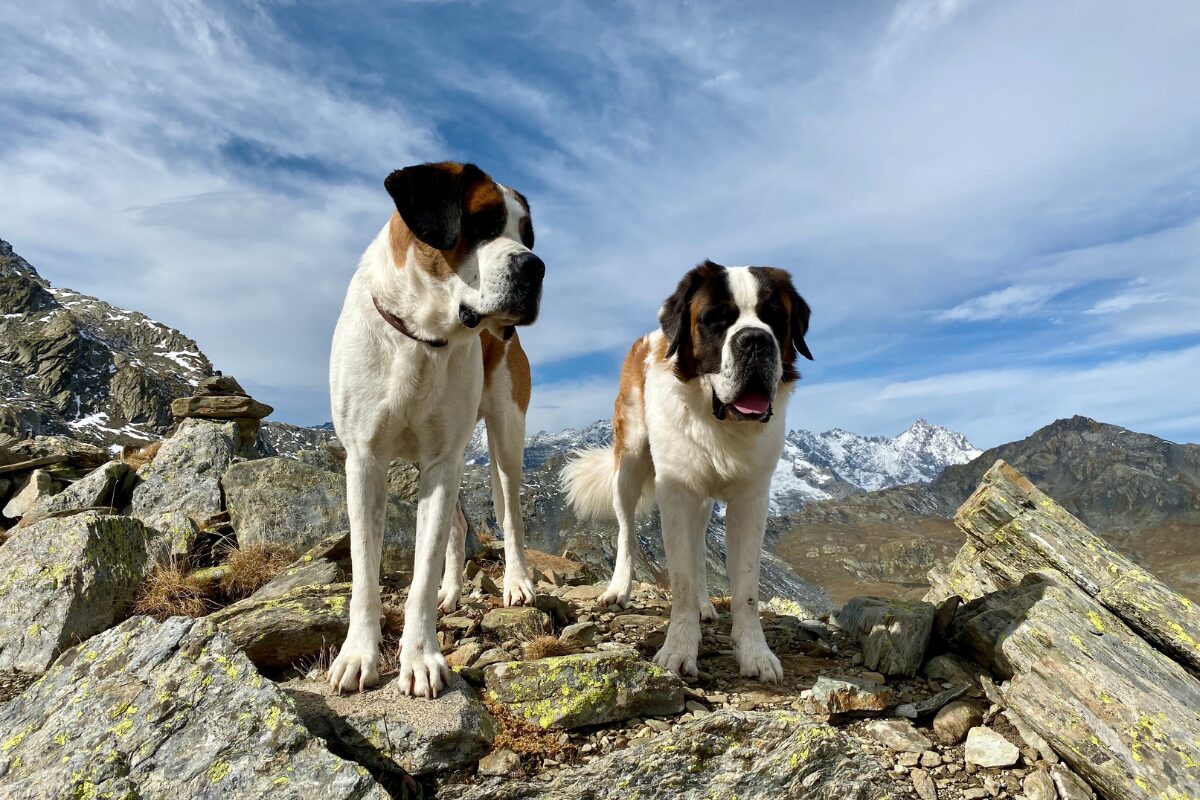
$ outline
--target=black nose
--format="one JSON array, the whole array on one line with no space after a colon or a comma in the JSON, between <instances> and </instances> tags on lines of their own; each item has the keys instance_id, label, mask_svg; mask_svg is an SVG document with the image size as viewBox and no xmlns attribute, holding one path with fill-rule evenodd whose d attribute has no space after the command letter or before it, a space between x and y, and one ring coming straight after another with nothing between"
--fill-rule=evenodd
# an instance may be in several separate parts
<instances>
[{"instance_id":1,"label":"black nose","mask_svg":"<svg viewBox=\"0 0 1200 800\"><path fill-rule=\"evenodd\" d=\"M773 358L776 348L776 342L773 334L764 329L756 327L747 327L735 333L732 343L733 347L746 358Z\"/></svg>"},{"instance_id":2,"label":"black nose","mask_svg":"<svg viewBox=\"0 0 1200 800\"><path fill-rule=\"evenodd\" d=\"M544 261L531 252L526 252L516 256L513 266L514 270L522 281L535 286L540 286L544 278L545 272Z\"/></svg>"}]
</instances>

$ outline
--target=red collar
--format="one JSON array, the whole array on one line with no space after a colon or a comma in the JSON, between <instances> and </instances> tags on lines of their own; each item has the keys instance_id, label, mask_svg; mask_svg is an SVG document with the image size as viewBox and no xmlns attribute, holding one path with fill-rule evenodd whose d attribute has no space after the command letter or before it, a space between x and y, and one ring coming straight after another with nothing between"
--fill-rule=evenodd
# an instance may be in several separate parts
<instances>
[{"instance_id":1,"label":"red collar","mask_svg":"<svg viewBox=\"0 0 1200 800\"><path fill-rule=\"evenodd\" d=\"M378 298L372 295L373 302L378 312L387 323L404 335L415 341L434 348L439 348L447 345L449 341L442 339L428 339L422 338L413 333L402 319L384 308Z\"/></svg>"}]
</instances>

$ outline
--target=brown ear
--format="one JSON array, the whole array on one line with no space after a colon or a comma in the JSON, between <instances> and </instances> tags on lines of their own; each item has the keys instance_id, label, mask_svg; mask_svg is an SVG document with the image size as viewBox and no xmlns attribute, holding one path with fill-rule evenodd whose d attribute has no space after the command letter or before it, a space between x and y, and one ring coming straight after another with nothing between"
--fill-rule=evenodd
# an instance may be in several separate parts
<instances>
[{"instance_id":1,"label":"brown ear","mask_svg":"<svg viewBox=\"0 0 1200 800\"><path fill-rule=\"evenodd\" d=\"M717 277L725 271L724 267L709 261L705 262L689 271L680 281L674 293L664 301L658 315L660 326L668 342L666 354L667 359L679 353L679 364L676 370L680 377L687 380L695 376L693 367L694 357L691 340L691 302L697 291L704 281Z\"/></svg>"},{"instance_id":2,"label":"brown ear","mask_svg":"<svg viewBox=\"0 0 1200 800\"><path fill-rule=\"evenodd\" d=\"M385 180L385 186L404 222L419 240L440 250L450 250L456 246L462 231L464 189L483 176L482 171L472 164L462 165L448 162L411 166L391 173Z\"/></svg>"}]
</instances>

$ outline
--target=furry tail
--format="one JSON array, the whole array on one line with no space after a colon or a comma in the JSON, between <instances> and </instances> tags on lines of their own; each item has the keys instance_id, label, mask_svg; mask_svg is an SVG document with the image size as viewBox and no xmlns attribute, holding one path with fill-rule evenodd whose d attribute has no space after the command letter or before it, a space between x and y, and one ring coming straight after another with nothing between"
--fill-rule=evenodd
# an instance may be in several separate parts
<instances>
[{"instance_id":1,"label":"furry tail","mask_svg":"<svg viewBox=\"0 0 1200 800\"><path fill-rule=\"evenodd\" d=\"M580 519L615 520L614 499L617 475L615 466L617 462L612 445L605 447L584 448L574 451L561 473L561 484L570 505ZM641 513L649 509L654 500L654 482L651 476L641 488L636 512Z\"/></svg>"}]
</instances>

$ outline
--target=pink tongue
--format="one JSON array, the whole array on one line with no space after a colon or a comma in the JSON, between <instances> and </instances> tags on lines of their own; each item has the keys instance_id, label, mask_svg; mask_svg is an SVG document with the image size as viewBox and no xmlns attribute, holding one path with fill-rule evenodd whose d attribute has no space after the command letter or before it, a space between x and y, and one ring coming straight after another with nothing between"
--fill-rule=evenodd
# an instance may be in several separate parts
<instances>
[{"instance_id":1,"label":"pink tongue","mask_svg":"<svg viewBox=\"0 0 1200 800\"><path fill-rule=\"evenodd\" d=\"M757 393L747 393L733 402L733 407L741 413L749 415L765 414L768 410L770 405L770 400L766 395Z\"/></svg>"}]
</instances>

